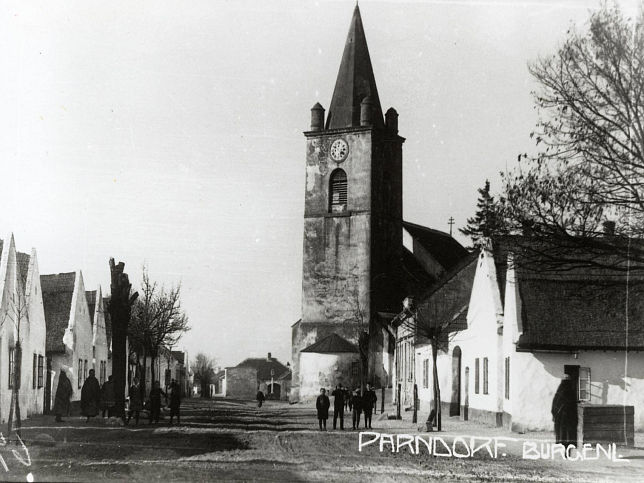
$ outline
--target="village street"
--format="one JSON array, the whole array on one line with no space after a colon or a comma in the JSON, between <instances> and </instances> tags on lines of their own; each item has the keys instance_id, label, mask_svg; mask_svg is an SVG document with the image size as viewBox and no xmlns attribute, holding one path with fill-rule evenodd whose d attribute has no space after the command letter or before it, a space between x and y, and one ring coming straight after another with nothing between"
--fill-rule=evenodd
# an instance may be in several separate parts
<instances>
[{"instance_id":1,"label":"village street","mask_svg":"<svg viewBox=\"0 0 644 483\"><path fill-rule=\"evenodd\" d=\"M358 450L359 433L352 431L332 431L332 419L326 433L317 431L314 409L309 406L270 401L260 409L250 402L219 399L211 400L192 399L183 402L181 426L168 427L167 419L157 427L148 425L146 421L127 427L106 424L100 419L86 424L80 417L71 417L57 425L51 417L40 416L26 422L22 432L32 465L28 467L16 458L26 459L25 448L8 444L0 452L8 469L0 479L27 482L29 472L35 481L90 481L99 479L136 481L175 480L362 481L369 477L377 481L463 480L604 481L639 481L644 471L644 452L641 435L636 436L636 449L618 448L618 454L631 458L629 462L593 461L564 462L536 461L521 458L521 441L507 442L506 456L493 459L483 451L472 458L432 457L422 450L415 456L404 448L392 455L389 445L381 453L377 444ZM449 444L458 435L520 438L537 441L548 439L550 434L517 435L479 425L446 419L441 437ZM409 421L378 420L378 413L373 422L373 432L420 434Z\"/></svg>"}]
</instances>

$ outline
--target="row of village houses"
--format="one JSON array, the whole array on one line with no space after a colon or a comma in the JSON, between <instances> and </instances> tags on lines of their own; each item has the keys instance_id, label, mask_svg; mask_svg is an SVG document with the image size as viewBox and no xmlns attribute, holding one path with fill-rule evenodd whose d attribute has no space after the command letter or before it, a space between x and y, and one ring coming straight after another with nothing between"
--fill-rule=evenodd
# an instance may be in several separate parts
<instances>
[{"instance_id":1,"label":"row of village houses","mask_svg":"<svg viewBox=\"0 0 644 483\"><path fill-rule=\"evenodd\" d=\"M17 341L21 349L20 392L21 417L49 412L53 405L53 399L61 370L65 370L73 388L72 402L80 400L81 388L91 368L102 386L112 372L111 347L111 324L107 305L109 301L99 286L92 290L86 290L81 271L40 275L36 250L26 253L17 251L13 235L0 242L0 421L5 422L8 418L15 371L17 370ZM183 395L190 394L192 385L187 353L163 348L155 362L155 375L162 375L161 385L167 385L172 377L181 384ZM127 376L129 383L141 364L130 359ZM149 392L151 364L147 361L146 388Z\"/></svg>"},{"instance_id":2,"label":"row of village houses","mask_svg":"<svg viewBox=\"0 0 644 483\"><path fill-rule=\"evenodd\" d=\"M607 264L580 248L572 248L561 256L571 262L559 269L544 269L537 254L527 255L524 238L509 236L487 240L479 249L469 252L450 235L404 221L403 258L405 272L417 282L400 306L400 312L376 312L371 319L368 368L369 382L386 391L388 401L399 399L404 414L416 405L426 418L434 404L434 377L431 332L437 327L443 328L436 344L437 372L442 414L504 427L517 431L553 430L552 406L554 397L563 379L572 380L580 407L602 411L603 426L625 427L632 437L633 430L644 430L644 273L626 269L628 261L619 259ZM299 366L294 375L293 401L314 399L320 387L332 387L340 383L353 388L360 386L358 345L335 332L302 349L294 348Z\"/></svg>"}]
</instances>

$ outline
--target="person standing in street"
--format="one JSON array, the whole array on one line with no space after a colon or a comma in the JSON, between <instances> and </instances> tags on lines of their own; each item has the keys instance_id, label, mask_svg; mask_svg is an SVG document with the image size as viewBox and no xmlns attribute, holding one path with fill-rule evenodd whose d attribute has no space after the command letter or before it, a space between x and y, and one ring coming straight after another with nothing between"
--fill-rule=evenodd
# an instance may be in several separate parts
<instances>
[{"instance_id":1,"label":"person standing in street","mask_svg":"<svg viewBox=\"0 0 644 483\"><path fill-rule=\"evenodd\" d=\"M264 393L260 390L258 390L256 397L257 402L258 404L258 408L261 408L265 399Z\"/></svg>"},{"instance_id":2,"label":"person standing in street","mask_svg":"<svg viewBox=\"0 0 644 483\"><path fill-rule=\"evenodd\" d=\"M160 382L155 380L154 386L150 392L150 411L149 424L152 424L152 422L158 423L160 418L161 402L161 396L167 397L166 393L160 388Z\"/></svg>"},{"instance_id":3,"label":"person standing in street","mask_svg":"<svg viewBox=\"0 0 644 483\"><path fill-rule=\"evenodd\" d=\"M363 397L363 405L365 424L365 429L371 429L372 413L377 401L377 397L375 392L369 383L367 385L367 390Z\"/></svg>"},{"instance_id":4,"label":"person standing in street","mask_svg":"<svg viewBox=\"0 0 644 483\"><path fill-rule=\"evenodd\" d=\"M330 402L328 396L326 396L326 390L323 388L320 389L320 394L317 398L316 402L317 416L320 430L326 431L326 424L328 417L328 411L330 406Z\"/></svg>"},{"instance_id":5,"label":"person standing in street","mask_svg":"<svg viewBox=\"0 0 644 483\"><path fill-rule=\"evenodd\" d=\"M351 399L352 413L352 429L359 429L360 417L362 409L362 405L363 403L362 398L360 395L360 389L356 389Z\"/></svg>"},{"instance_id":6,"label":"person standing in street","mask_svg":"<svg viewBox=\"0 0 644 483\"><path fill-rule=\"evenodd\" d=\"M81 411L82 415L87 417L87 423L91 417L94 417L98 415L99 411L100 395L100 384L96 378L94 369L89 369L89 375L82 386L81 393Z\"/></svg>"},{"instance_id":7,"label":"person standing in street","mask_svg":"<svg viewBox=\"0 0 644 483\"><path fill-rule=\"evenodd\" d=\"M129 396L130 400L128 413L127 417L126 424L129 424L131 418L134 413L135 418L135 422L138 426L140 411L143 409L138 377L135 377L132 385L129 389Z\"/></svg>"},{"instance_id":8,"label":"person standing in street","mask_svg":"<svg viewBox=\"0 0 644 483\"><path fill-rule=\"evenodd\" d=\"M178 417L177 418L177 424L181 425L180 424L180 408L181 400L180 387L178 383L174 380L172 380L170 388L170 425L172 425L174 416Z\"/></svg>"},{"instance_id":9,"label":"person standing in street","mask_svg":"<svg viewBox=\"0 0 644 483\"><path fill-rule=\"evenodd\" d=\"M101 392L101 399L102 417L105 418L106 416L106 411L108 417L112 417L115 405L115 393L114 386L113 377L111 374L103 385Z\"/></svg>"},{"instance_id":10,"label":"person standing in street","mask_svg":"<svg viewBox=\"0 0 644 483\"><path fill-rule=\"evenodd\" d=\"M341 384L336 387L332 394L334 398L333 430L336 429L338 417L340 420L340 429L343 430L344 410L345 401L344 398L345 392Z\"/></svg>"},{"instance_id":11,"label":"person standing in street","mask_svg":"<svg viewBox=\"0 0 644 483\"><path fill-rule=\"evenodd\" d=\"M576 390L569 375L565 374L555 394L553 401L551 410L553 418L555 430L556 442L567 446L572 444L576 446L577 442L577 397Z\"/></svg>"},{"instance_id":12,"label":"person standing in street","mask_svg":"<svg viewBox=\"0 0 644 483\"><path fill-rule=\"evenodd\" d=\"M73 393L72 385L66 374L65 369L61 369L57 389L56 391L53 411L56 417L56 422L62 422L62 416L68 416L70 411L70 399ZM68 370L71 374L71 369L67 369Z\"/></svg>"}]
</instances>

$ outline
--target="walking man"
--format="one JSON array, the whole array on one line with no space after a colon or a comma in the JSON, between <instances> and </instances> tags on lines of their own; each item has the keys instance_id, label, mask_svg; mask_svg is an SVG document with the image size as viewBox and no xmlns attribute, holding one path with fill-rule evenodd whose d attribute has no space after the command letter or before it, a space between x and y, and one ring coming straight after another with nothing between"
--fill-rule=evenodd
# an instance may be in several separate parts
<instances>
[{"instance_id":1,"label":"walking man","mask_svg":"<svg viewBox=\"0 0 644 483\"><path fill-rule=\"evenodd\" d=\"M332 395L334 398L334 406L333 425L333 429L336 430L337 420L339 417L340 421L340 429L343 430L344 410L344 403L345 405L344 395L345 393L341 383L338 388L338 385L332 393Z\"/></svg>"},{"instance_id":2,"label":"walking man","mask_svg":"<svg viewBox=\"0 0 644 483\"><path fill-rule=\"evenodd\" d=\"M319 426L320 430L326 431L326 422L328 418L328 411L330 406L330 402L328 397L324 388L320 388L320 394L316 401L317 417L319 422Z\"/></svg>"},{"instance_id":3,"label":"walking man","mask_svg":"<svg viewBox=\"0 0 644 483\"><path fill-rule=\"evenodd\" d=\"M160 382L155 380L154 386L150 392L150 411L149 424L152 424L152 422L158 423L160 418L161 402L161 396L167 397L166 393L160 388Z\"/></svg>"}]
</instances>

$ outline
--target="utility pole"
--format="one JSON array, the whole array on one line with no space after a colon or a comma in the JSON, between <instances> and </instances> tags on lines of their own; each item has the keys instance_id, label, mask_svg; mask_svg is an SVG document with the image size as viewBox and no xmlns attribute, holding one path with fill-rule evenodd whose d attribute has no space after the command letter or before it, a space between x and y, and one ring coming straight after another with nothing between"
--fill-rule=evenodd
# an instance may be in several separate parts
<instances>
[{"instance_id":1,"label":"utility pole","mask_svg":"<svg viewBox=\"0 0 644 483\"><path fill-rule=\"evenodd\" d=\"M455 223L455 222L454 218L450 216L449 221L448 219L448 224L450 228L449 227L449 232L450 236L452 236L453 226Z\"/></svg>"}]
</instances>

